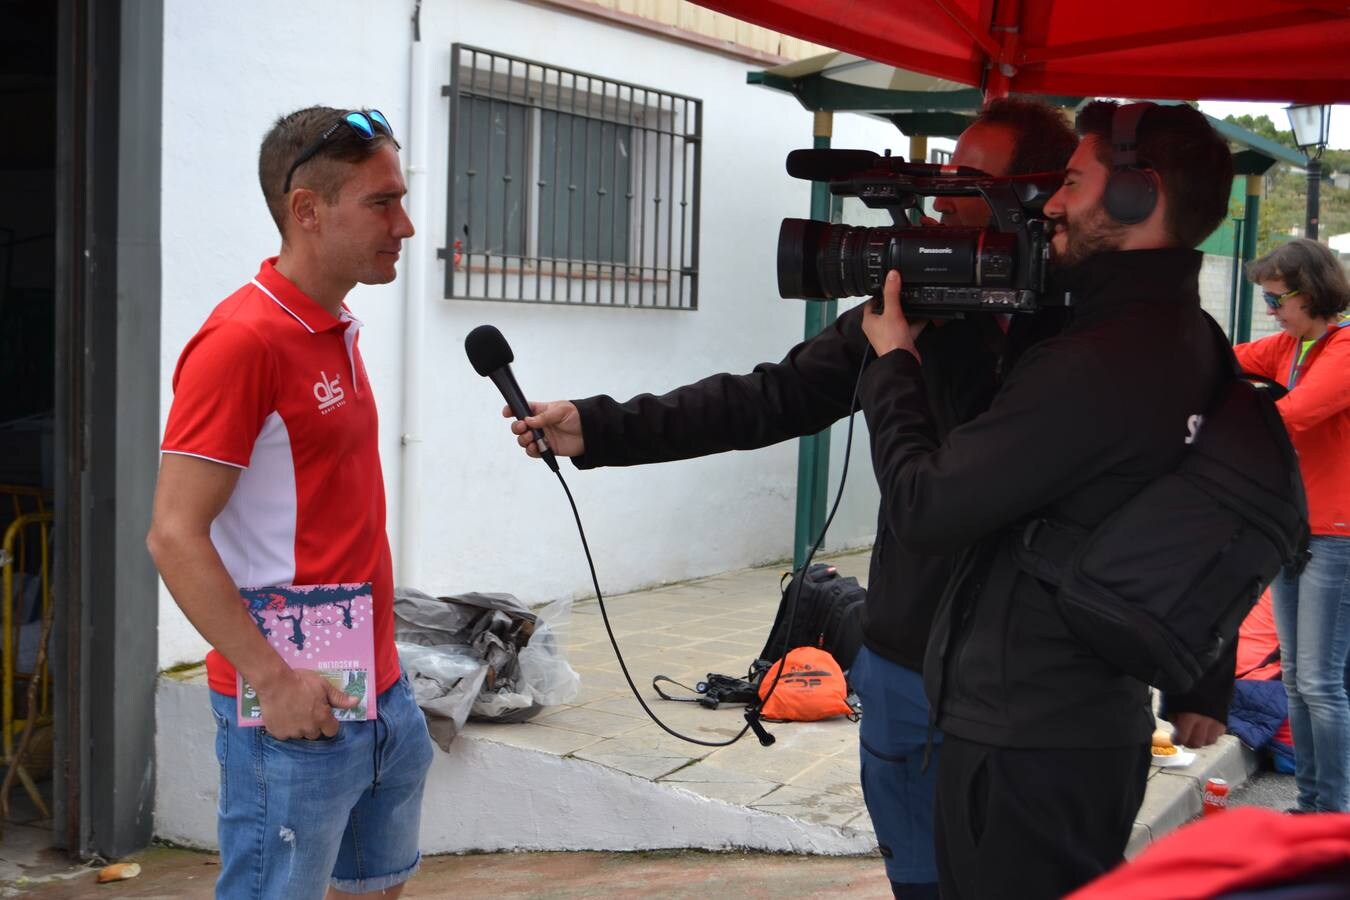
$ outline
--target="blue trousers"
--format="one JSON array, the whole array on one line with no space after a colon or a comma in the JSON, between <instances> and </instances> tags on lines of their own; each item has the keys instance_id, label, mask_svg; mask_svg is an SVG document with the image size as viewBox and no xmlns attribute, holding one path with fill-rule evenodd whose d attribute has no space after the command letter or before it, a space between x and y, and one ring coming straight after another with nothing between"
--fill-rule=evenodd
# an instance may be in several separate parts
<instances>
[{"instance_id":1,"label":"blue trousers","mask_svg":"<svg viewBox=\"0 0 1350 900\"><path fill-rule=\"evenodd\" d=\"M874 828L890 881L899 884L924 884L938 881L934 845L934 800L937 776L936 743L941 741L941 732L934 732L934 756L925 773L923 766L929 710L920 673L887 660L862 647L850 670L849 682L863 704L860 732L861 779L865 802Z\"/></svg>"},{"instance_id":2,"label":"blue trousers","mask_svg":"<svg viewBox=\"0 0 1350 900\"><path fill-rule=\"evenodd\" d=\"M1350 537L1314 535L1311 541L1311 560L1298 578L1283 570L1272 585L1272 604L1280 644L1283 679L1288 695L1290 724L1295 747L1295 775L1298 809L1309 812L1350 812L1350 699L1347 687L1350 677Z\"/></svg>"}]
</instances>

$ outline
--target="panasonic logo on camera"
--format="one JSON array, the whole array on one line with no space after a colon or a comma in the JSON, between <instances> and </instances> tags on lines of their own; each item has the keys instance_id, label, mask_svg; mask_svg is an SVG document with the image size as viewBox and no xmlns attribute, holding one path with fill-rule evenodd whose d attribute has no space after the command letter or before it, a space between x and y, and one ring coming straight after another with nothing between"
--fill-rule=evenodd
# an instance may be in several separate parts
<instances>
[{"instance_id":1,"label":"panasonic logo on camera","mask_svg":"<svg viewBox=\"0 0 1350 900\"><path fill-rule=\"evenodd\" d=\"M955 251L950 247L944 247L932 248L920 246L917 251L921 254L946 254L950 255Z\"/></svg>"}]
</instances>

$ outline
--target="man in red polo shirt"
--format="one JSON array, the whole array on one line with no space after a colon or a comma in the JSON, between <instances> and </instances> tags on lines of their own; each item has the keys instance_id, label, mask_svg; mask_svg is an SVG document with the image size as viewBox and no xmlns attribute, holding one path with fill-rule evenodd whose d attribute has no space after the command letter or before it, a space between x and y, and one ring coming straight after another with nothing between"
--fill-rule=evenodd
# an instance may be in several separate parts
<instances>
[{"instance_id":1,"label":"man in red polo shirt","mask_svg":"<svg viewBox=\"0 0 1350 900\"><path fill-rule=\"evenodd\" d=\"M392 282L402 240L414 234L401 200L406 191L392 129L379 111L311 107L280 118L262 142L258 169L264 197L283 238L280 255L263 262L255 278L222 302L184 349L177 367L148 545L168 589L191 622L213 647L207 662L221 773L219 832L222 861L217 897L321 897L326 892L394 897L417 867L421 798L432 750L423 719L400 668L393 640L391 557L385 529L385 502L377 442L377 412L356 339L361 325L343 303L354 285ZM372 598L376 718L339 723L332 712L358 703L313 670L292 668L262 632L239 594L243 587L368 584ZM240 727L236 713L236 672L256 690L263 727Z\"/></svg>"}]
</instances>

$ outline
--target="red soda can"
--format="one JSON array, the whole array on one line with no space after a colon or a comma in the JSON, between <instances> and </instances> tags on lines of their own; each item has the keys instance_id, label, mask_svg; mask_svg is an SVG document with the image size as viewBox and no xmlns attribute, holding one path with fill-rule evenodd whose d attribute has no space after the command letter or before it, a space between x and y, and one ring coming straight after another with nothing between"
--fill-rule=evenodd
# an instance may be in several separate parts
<instances>
[{"instance_id":1,"label":"red soda can","mask_svg":"<svg viewBox=\"0 0 1350 900\"><path fill-rule=\"evenodd\" d=\"M1226 810L1229 789L1226 780L1219 778L1210 778L1207 782L1203 796L1203 814L1208 815Z\"/></svg>"}]
</instances>

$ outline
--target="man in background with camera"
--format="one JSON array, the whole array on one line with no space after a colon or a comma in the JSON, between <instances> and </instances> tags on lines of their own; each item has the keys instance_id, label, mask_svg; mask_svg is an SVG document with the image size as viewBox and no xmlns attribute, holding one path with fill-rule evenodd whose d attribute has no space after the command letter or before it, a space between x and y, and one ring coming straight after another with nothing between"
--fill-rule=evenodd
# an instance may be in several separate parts
<instances>
[{"instance_id":1,"label":"man in background with camera","mask_svg":"<svg viewBox=\"0 0 1350 900\"><path fill-rule=\"evenodd\" d=\"M887 276L884 313L865 312L862 327L879 359L864 372L861 389L888 531L913 551L961 555L932 627L925 668L927 693L944 740L938 779L936 828L942 897L1059 897L1119 863L1144 794L1154 724L1147 687L1094 655L1068 629L1056 611L1052 587L1018 568L1013 550L1030 520L1043 517L1091 529L1149 482L1173 468L1185 452L1188 418L1205 410L1226 372L1198 296L1199 244L1226 215L1233 168L1229 148L1199 113L1189 107L1091 103L1077 119L1082 139L1069 162L1063 187L1048 201L1055 290L1068 293L1070 313L1060 331L1022 351L987 411L947 433L924 388L928 375L927 352L900 310L900 273ZM1216 681L1171 704L1191 711L1184 742L1209 743L1222 729L1233 665L1227 656L1212 671Z\"/></svg>"},{"instance_id":2,"label":"man in background with camera","mask_svg":"<svg viewBox=\"0 0 1350 900\"><path fill-rule=\"evenodd\" d=\"M868 345L862 331L863 307L856 307L814 337L792 348L780 363L760 365L747 375L718 374L657 397L646 393L621 404L604 395L583 400L533 404L535 415L511 426L530 455L538 455L529 428L542 428L550 447L582 468L662 462L730 450L752 449L818 432L848 415ZM864 795L896 897L936 898L932 807L936 770L925 763L929 711L920 675L933 611L952 571L952 557L912 549L889 529L888 497L884 493L869 578L863 646L850 672L850 682L865 706L860 735ZM998 319L980 314L924 329L917 339L925 361L922 380L914 384L924 392L939 436L988 408L1007 343ZM951 162L999 176L1061 170L1078 141L1058 110L1027 100L999 100L987 107L960 137ZM940 197L934 204L945 226L985 227L991 210L980 197ZM1032 323L1018 321L1016 331Z\"/></svg>"}]
</instances>

